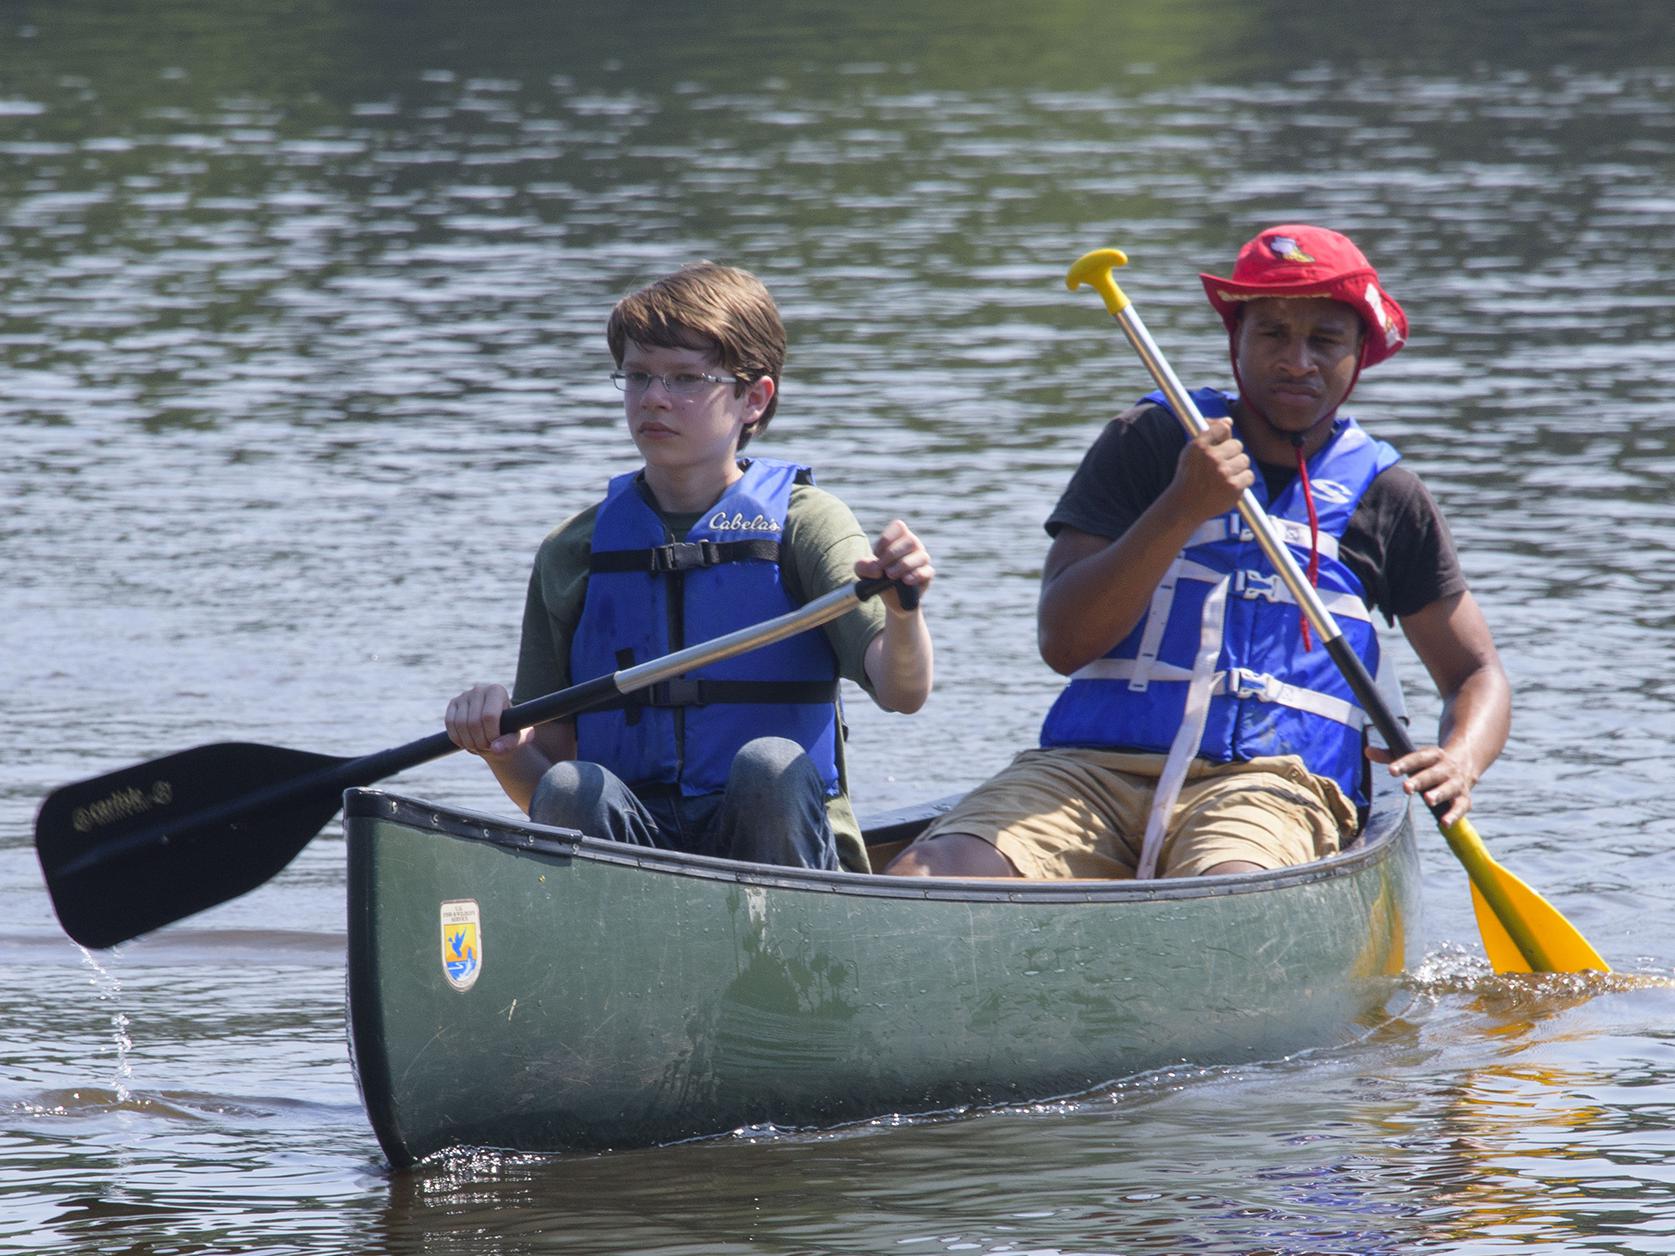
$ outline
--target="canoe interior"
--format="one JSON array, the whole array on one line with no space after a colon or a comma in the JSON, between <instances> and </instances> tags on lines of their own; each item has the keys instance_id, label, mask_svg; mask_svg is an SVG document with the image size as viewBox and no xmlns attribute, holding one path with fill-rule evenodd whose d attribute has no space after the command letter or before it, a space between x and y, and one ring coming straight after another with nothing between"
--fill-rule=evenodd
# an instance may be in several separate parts
<instances>
[{"instance_id":1,"label":"canoe interior","mask_svg":"<svg viewBox=\"0 0 1675 1256\"><path fill-rule=\"evenodd\" d=\"M374 790L350 790L344 801L349 851L349 997L351 1049L364 1102L385 1153L397 1167L456 1144L546 1152L652 1145L763 1124L798 1127L1076 1094L1137 1072L1180 1062L1233 1063L1352 1041L1390 1013L1417 938L1418 880L1411 819L1405 806L1376 810L1364 840L1330 861L1246 876L1141 882L956 881L781 869L622 846L572 832L463 812ZM867 830L877 855L908 839L952 799L883 816ZM477 967L464 987L448 977L446 947L468 912Z\"/></svg>"}]
</instances>

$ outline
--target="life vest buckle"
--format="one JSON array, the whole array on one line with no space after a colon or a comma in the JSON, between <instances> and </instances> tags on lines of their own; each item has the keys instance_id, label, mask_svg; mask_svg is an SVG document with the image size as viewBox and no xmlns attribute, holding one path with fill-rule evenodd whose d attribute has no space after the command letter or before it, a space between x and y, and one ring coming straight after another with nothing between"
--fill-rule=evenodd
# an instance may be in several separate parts
<instances>
[{"instance_id":1,"label":"life vest buckle","mask_svg":"<svg viewBox=\"0 0 1675 1256\"><path fill-rule=\"evenodd\" d=\"M1236 595L1249 599L1261 598L1271 602L1283 600L1277 573L1248 569L1242 569L1235 573L1233 583L1233 591Z\"/></svg>"},{"instance_id":2,"label":"life vest buckle","mask_svg":"<svg viewBox=\"0 0 1675 1256\"><path fill-rule=\"evenodd\" d=\"M1277 701L1279 682L1274 676L1236 667L1228 672L1228 689L1231 696L1238 698L1252 698L1266 702Z\"/></svg>"},{"instance_id":3,"label":"life vest buckle","mask_svg":"<svg viewBox=\"0 0 1675 1256\"><path fill-rule=\"evenodd\" d=\"M722 552L719 544L711 540L702 540L695 542L675 542L651 549L651 571L655 573L687 571L714 565L722 561Z\"/></svg>"},{"instance_id":4,"label":"life vest buckle","mask_svg":"<svg viewBox=\"0 0 1675 1256\"><path fill-rule=\"evenodd\" d=\"M703 701L703 681L681 677L655 684L645 690L645 705L662 708L701 705Z\"/></svg>"}]
</instances>

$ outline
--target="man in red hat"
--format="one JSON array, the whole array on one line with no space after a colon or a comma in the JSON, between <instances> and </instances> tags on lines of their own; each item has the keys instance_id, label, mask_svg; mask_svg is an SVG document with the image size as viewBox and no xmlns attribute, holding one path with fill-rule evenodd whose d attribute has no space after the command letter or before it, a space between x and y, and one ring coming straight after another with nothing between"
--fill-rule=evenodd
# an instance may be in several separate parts
<instances>
[{"instance_id":1,"label":"man in red hat","mask_svg":"<svg viewBox=\"0 0 1675 1256\"><path fill-rule=\"evenodd\" d=\"M963 800L886 869L896 875L1076 877L1183 876L1273 868L1328 856L1356 833L1370 797L1368 757L1387 763L1407 791L1446 806L1445 823L1468 812L1473 785L1503 748L1510 721L1510 689L1488 628L1466 585L1443 518L1420 480L1341 409L1362 371L1400 350L1408 321L1359 249L1344 236L1312 225L1281 225L1262 231L1240 251L1231 277L1200 276L1229 333L1235 394L1205 388L1193 394L1210 430L1190 441L1157 392L1109 423L1092 447L1045 525L1052 538L1037 616L1042 657L1070 680L1047 716L1040 742ZM1235 510L1248 487L1280 529L1352 646L1375 675L1379 664L1374 612L1401 626L1444 699L1438 741L1399 759L1363 745L1366 715Z\"/></svg>"}]
</instances>

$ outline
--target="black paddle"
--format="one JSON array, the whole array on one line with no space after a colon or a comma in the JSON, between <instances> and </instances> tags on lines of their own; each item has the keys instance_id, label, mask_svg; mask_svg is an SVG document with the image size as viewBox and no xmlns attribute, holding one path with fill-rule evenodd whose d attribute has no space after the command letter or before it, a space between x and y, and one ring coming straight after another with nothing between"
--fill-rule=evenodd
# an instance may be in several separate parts
<instances>
[{"instance_id":1,"label":"black paddle","mask_svg":"<svg viewBox=\"0 0 1675 1256\"><path fill-rule=\"evenodd\" d=\"M36 847L55 910L68 936L87 948L106 948L248 892L276 876L340 809L343 790L377 781L457 750L445 732L354 760L249 742L204 745L62 787L46 797L36 821ZM785 615L507 709L501 717L502 734L571 716L609 700L822 625L894 584L882 578L845 585ZM895 584L904 607L917 604L919 589Z\"/></svg>"}]
</instances>

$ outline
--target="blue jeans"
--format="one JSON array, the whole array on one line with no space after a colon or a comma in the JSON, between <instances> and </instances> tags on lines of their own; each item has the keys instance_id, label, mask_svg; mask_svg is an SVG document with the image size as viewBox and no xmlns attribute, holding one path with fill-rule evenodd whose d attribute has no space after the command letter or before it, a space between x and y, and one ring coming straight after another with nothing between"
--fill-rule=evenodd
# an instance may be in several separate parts
<instances>
[{"instance_id":1,"label":"blue jeans","mask_svg":"<svg viewBox=\"0 0 1675 1256\"><path fill-rule=\"evenodd\" d=\"M557 763L545 773L534 791L529 812L533 821L630 844L775 865L834 870L839 868L835 837L824 807L825 790L817 769L799 744L784 738L763 737L749 742L736 753L724 792L693 797L673 793L641 797L611 772L595 763L577 760Z\"/></svg>"}]
</instances>

